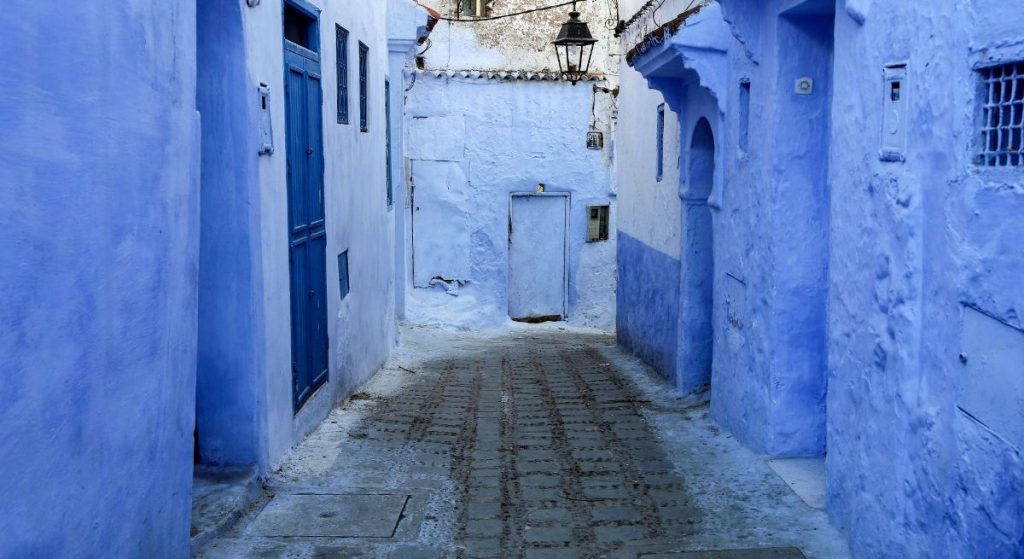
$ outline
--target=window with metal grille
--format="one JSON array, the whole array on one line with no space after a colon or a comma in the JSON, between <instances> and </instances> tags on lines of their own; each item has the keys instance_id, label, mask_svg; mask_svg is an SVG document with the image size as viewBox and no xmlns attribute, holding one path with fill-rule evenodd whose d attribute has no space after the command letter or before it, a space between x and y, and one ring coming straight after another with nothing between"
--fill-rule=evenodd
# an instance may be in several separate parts
<instances>
[{"instance_id":1,"label":"window with metal grille","mask_svg":"<svg viewBox=\"0 0 1024 559\"><path fill-rule=\"evenodd\" d=\"M1015 167L1024 165L1024 109L1024 61L979 69L979 73L982 81L982 107L979 164L989 167Z\"/></svg>"},{"instance_id":2,"label":"window with metal grille","mask_svg":"<svg viewBox=\"0 0 1024 559\"><path fill-rule=\"evenodd\" d=\"M609 237L609 224L610 206L606 205L588 206L589 214L588 225L587 242L592 242L607 241Z\"/></svg>"},{"instance_id":3,"label":"window with metal grille","mask_svg":"<svg viewBox=\"0 0 1024 559\"><path fill-rule=\"evenodd\" d=\"M392 150L391 115L390 82L385 80L384 92L385 100L386 136L386 198L388 207L393 206L393 183Z\"/></svg>"},{"instance_id":4,"label":"window with metal grille","mask_svg":"<svg viewBox=\"0 0 1024 559\"><path fill-rule=\"evenodd\" d=\"M663 180L664 168L664 144L665 122L665 104L660 104L657 109L657 127L656 150L656 178L659 183Z\"/></svg>"},{"instance_id":5,"label":"window with metal grille","mask_svg":"<svg viewBox=\"0 0 1024 559\"><path fill-rule=\"evenodd\" d=\"M348 31L340 26L336 26L337 77L337 122L341 124L349 124L349 84L348 61L348 41L349 35Z\"/></svg>"},{"instance_id":6,"label":"window with metal grille","mask_svg":"<svg viewBox=\"0 0 1024 559\"><path fill-rule=\"evenodd\" d=\"M343 300L346 298L350 291L349 262L349 257L348 250L347 250L338 255L338 270L340 299Z\"/></svg>"},{"instance_id":7,"label":"window with metal grille","mask_svg":"<svg viewBox=\"0 0 1024 559\"><path fill-rule=\"evenodd\" d=\"M485 17L491 15L491 0L461 0L462 4L462 15L469 17Z\"/></svg>"},{"instance_id":8,"label":"window with metal grille","mask_svg":"<svg viewBox=\"0 0 1024 559\"><path fill-rule=\"evenodd\" d=\"M359 69L360 91L360 127L363 132L368 131L368 89L369 85L368 78L368 58L369 48L364 44L359 42Z\"/></svg>"}]
</instances>

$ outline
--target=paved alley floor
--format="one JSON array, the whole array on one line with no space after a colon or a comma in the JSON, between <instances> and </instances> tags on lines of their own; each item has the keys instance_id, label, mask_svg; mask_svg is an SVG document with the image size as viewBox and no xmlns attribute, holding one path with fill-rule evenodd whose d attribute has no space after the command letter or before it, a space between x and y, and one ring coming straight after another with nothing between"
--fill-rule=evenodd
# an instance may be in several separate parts
<instances>
[{"instance_id":1,"label":"paved alley floor","mask_svg":"<svg viewBox=\"0 0 1024 559\"><path fill-rule=\"evenodd\" d=\"M402 344L381 372L294 451L292 457L267 481L267 495L229 532L198 551L200 557L449 558L730 558L847 558L845 540L829 524L824 513L803 503L765 462L716 428L705 405L677 396L632 357L615 348L613 336L546 325L488 334L413 327L404 329Z\"/></svg>"}]
</instances>

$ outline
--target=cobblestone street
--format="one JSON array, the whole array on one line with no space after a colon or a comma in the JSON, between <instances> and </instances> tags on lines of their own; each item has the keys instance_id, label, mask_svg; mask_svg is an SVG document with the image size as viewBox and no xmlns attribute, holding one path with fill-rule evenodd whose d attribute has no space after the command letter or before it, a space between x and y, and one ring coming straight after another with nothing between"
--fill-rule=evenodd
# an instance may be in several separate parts
<instances>
[{"instance_id":1,"label":"cobblestone street","mask_svg":"<svg viewBox=\"0 0 1024 559\"><path fill-rule=\"evenodd\" d=\"M460 558L691 557L846 557L844 541L828 524L824 513L805 504L764 462L715 428L703 403L678 398L634 360L615 348L613 336L545 327L488 336L425 328L405 329L402 345L381 373L330 417L268 481L265 497L232 530L199 551L203 557L456 557ZM686 553L699 550L735 550L705 556Z\"/></svg>"}]
</instances>

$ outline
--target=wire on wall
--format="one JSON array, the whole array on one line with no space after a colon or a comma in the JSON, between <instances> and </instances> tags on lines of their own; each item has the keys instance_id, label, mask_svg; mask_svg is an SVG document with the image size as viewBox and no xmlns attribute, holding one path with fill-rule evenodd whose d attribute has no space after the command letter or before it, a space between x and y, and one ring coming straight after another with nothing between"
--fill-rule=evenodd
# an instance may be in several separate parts
<instances>
[{"instance_id":1,"label":"wire on wall","mask_svg":"<svg viewBox=\"0 0 1024 559\"><path fill-rule=\"evenodd\" d=\"M579 3L585 2L588 0L576 0L563 2L559 4L540 7L513 13L482 17L456 18L441 16L443 17L437 18L441 21L473 23L497 20L525 15L537 12L555 9Z\"/></svg>"}]
</instances>

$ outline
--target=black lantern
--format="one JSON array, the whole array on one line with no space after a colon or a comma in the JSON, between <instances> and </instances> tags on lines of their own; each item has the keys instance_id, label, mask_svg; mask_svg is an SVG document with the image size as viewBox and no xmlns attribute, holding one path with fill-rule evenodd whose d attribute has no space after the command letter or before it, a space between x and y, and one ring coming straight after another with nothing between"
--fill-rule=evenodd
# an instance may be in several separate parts
<instances>
[{"instance_id":1,"label":"black lantern","mask_svg":"<svg viewBox=\"0 0 1024 559\"><path fill-rule=\"evenodd\" d=\"M592 35L587 24L579 19L580 14L576 9L576 2L574 1L569 20L561 26L559 34L554 43L561 73L563 77L574 85L586 75L590 67L594 44L598 41Z\"/></svg>"}]
</instances>

